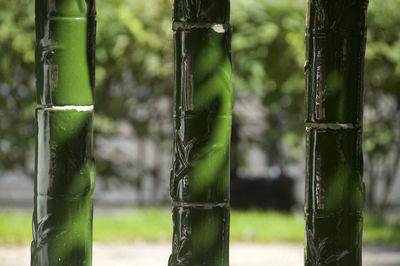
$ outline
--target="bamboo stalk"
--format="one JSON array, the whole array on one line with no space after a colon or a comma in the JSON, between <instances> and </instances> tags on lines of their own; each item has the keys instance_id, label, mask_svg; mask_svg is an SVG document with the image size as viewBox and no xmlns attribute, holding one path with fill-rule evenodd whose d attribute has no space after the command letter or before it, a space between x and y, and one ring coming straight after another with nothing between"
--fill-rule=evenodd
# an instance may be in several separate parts
<instances>
[{"instance_id":1,"label":"bamboo stalk","mask_svg":"<svg viewBox=\"0 0 400 266\"><path fill-rule=\"evenodd\" d=\"M36 0L36 61L37 91L36 128L37 132L33 229L33 241L31 247L31 265L78 265L92 265L92 228L93 194L95 179L95 169L92 151L93 143L92 136L94 72L95 25L96 25L94 0L87 1L55 0Z\"/></svg>"},{"instance_id":2,"label":"bamboo stalk","mask_svg":"<svg viewBox=\"0 0 400 266\"><path fill-rule=\"evenodd\" d=\"M366 16L368 0L309 0L308 9L306 39L307 49L305 69L306 79L306 173L305 228L306 234L305 265L338 265L361 266L362 231L363 221L362 213L365 199L365 190L363 181L362 130L364 57L366 38Z\"/></svg>"},{"instance_id":3,"label":"bamboo stalk","mask_svg":"<svg viewBox=\"0 0 400 266\"><path fill-rule=\"evenodd\" d=\"M229 265L229 159L231 120L231 113L233 101L233 90L231 80L231 70L230 49L231 31L229 23L229 0L198 0L194 1L174 0L174 20L173 24L175 52L174 132L174 161L171 175L170 192L174 204L173 211L173 237L172 254L169 260L169 265Z\"/></svg>"}]
</instances>

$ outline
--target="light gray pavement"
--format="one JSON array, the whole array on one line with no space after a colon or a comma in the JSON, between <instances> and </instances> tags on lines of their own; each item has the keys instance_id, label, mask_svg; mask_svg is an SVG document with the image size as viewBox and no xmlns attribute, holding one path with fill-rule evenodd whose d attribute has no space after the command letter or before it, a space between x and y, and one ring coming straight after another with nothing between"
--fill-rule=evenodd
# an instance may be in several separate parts
<instances>
[{"instance_id":1,"label":"light gray pavement","mask_svg":"<svg viewBox=\"0 0 400 266\"><path fill-rule=\"evenodd\" d=\"M93 266L166 266L171 248L169 243L152 243L139 242L130 244L112 244L94 243ZM243 243L234 243L230 244L230 266L303 266L303 246L298 244L279 243L265 244ZM386 249L381 247L367 246L363 252L363 266L400 266L400 250L390 249ZM0 266L28 266L30 253L29 246L0 246Z\"/></svg>"}]
</instances>

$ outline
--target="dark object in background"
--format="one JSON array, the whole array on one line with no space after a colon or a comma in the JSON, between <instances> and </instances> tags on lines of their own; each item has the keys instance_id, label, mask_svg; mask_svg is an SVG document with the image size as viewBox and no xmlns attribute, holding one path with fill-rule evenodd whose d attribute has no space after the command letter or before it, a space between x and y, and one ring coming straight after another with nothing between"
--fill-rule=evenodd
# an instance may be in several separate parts
<instances>
[{"instance_id":1,"label":"dark object in background","mask_svg":"<svg viewBox=\"0 0 400 266\"><path fill-rule=\"evenodd\" d=\"M277 178L260 177L248 178L232 178L230 187L231 197L231 208L244 209L254 208L261 209L273 209L286 211L290 211L295 204L296 203L294 195L294 183L293 179L285 176L281 176Z\"/></svg>"}]
</instances>

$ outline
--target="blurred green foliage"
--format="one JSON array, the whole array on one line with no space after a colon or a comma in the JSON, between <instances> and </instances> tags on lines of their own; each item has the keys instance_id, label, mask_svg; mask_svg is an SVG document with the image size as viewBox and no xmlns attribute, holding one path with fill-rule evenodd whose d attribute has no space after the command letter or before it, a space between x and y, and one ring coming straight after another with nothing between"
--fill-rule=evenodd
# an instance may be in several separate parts
<instances>
[{"instance_id":1,"label":"blurred green foliage","mask_svg":"<svg viewBox=\"0 0 400 266\"><path fill-rule=\"evenodd\" d=\"M171 113L157 107L162 99L172 99L173 89L173 39L171 27L172 5L170 0L103 0L97 2L98 18L96 61L96 114L95 127L97 136L108 136L114 134L116 121L123 120L133 125L137 136L149 136L158 142L165 142L170 145L171 128L159 126L161 121L171 124ZM306 2L299 0L234 0L231 4L231 20L233 28L232 53L234 74L234 85L237 95L252 95L258 97L267 110L266 120L260 122L266 125L263 147L275 160L278 165L300 160L303 156L303 113L304 83L303 66L305 59L304 31L305 27ZM368 41L366 54L364 147L366 152L367 168L386 162L391 170L382 176L391 182L396 173L395 165L400 159L400 121L400 89L400 31L398 26L400 22L400 1L395 0L371 1L368 16ZM20 166L25 167L32 155L29 151L34 147L34 110L35 104L34 51L34 0L0 0L0 165L0 169L8 169ZM98 158L98 172L106 175L112 163L103 158ZM370 178L377 176L372 168Z\"/></svg>"}]
</instances>

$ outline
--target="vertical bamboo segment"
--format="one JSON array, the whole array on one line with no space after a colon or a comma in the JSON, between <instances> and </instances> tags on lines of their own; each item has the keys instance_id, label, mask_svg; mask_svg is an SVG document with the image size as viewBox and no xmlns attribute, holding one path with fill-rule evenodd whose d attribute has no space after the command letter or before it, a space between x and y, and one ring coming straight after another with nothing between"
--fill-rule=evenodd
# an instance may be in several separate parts
<instances>
[{"instance_id":1,"label":"vertical bamboo segment","mask_svg":"<svg viewBox=\"0 0 400 266\"><path fill-rule=\"evenodd\" d=\"M93 143L93 104L95 25L96 25L94 0L36 0L36 60L37 92L36 126L37 132L33 229L33 241L31 247L31 266L53 265L92 265L92 228L93 194L95 179L95 169L92 151Z\"/></svg>"},{"instance_id":2,"label":"vertical bamboo segment","mask_svg":"<svg viewBox=\"0 0 400 266\"><path fill-rule=\"evenodd\" d=\"M362 231L363 223L362 212L364 204L365 191L362 179L363 173L362 142L363 85L364 59L366 39L366 16L368 0L309 0L308 7L306 39L307 49L305 69L306 81L306 189L305 214L306 230L305 265L336 265L361 266Z\"/></svg>"},{"instance_id":3,"label":"vertical bamboo segment","mask_svg":"<svg viewBox=\"0 0 400 266\"><path fill-rule=\"evenodd\" d=\"M169 260L169 265L229 265L229 166L231 119L231 113L233 101L233 90L231 80L231 66L230 51L231 29L229 23L229 0L197 0L193 1L175 0L173 24L174 34L175 56L174 127L174 162L171 174L170 193L174 203L173 212L173 241L172 254Z\"/></svg>"}]
</instances>

